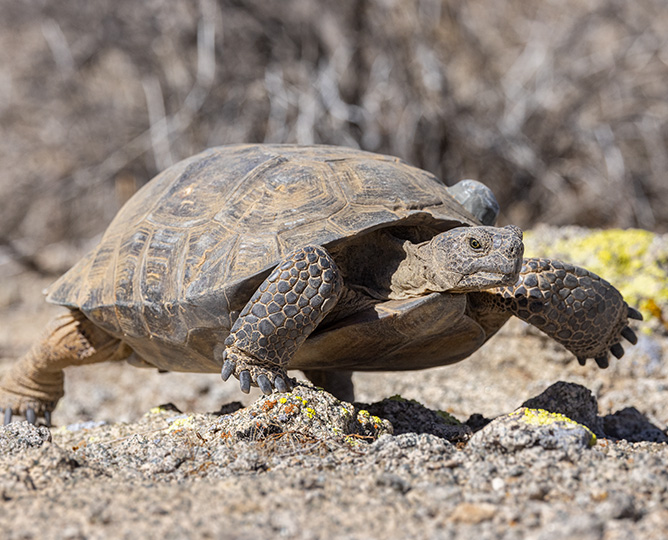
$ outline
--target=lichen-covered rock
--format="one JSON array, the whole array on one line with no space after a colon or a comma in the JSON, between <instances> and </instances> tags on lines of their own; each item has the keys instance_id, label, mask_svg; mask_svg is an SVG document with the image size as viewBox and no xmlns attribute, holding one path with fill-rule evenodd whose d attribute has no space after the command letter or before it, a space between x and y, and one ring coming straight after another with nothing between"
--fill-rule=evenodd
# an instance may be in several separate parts
<instances>
[{"instance_id":1,"label":"lichen-covered rock","mask_svg":"<svg viewBox=\"0 0 668 540\"><path fill-rule=\"evenodd\" d=\"M221 431L227 434L230 440L260 440L272 435L290 432L295 432L321 439L341 438L352 437L351 442L357 437L369 440L373 440L383 433L393 433L391 422L354 405L339 400L326 391L317 389L306 383L302 383L289 393L265 395L246 408L221 417L219 424Z\"/></svg>"},{"instance_id":2,"label":"lichen-covered rock","mask_svg":"<svg viewBox=\"0 0 668 540\"><path fill-rule=\"evenodd\" d=\"M473 435L466 448L471 451L515 452L528 448L539 446L547 450L558 449L568 451L584 449L593 446L596 441L596 436L589 428L572 420L564 415L539 409L532 409L521 407L512 413L499 417Z\"/></svg>"},{"instance_id":3,"label":"lichen-covered rock","mask_svg":"<svg viewBox=\"0 0 668 540\"><path fill-rule=\"evenodd\" d=\"M579 384L560 381L549 387L539 395L525 401L521 406L533 409L543 409L550 412L559 413L587 427L600 437L604 435L601 419L598 415L598 405L597 400L590 390Z\"/></svg>"}]
</instances>

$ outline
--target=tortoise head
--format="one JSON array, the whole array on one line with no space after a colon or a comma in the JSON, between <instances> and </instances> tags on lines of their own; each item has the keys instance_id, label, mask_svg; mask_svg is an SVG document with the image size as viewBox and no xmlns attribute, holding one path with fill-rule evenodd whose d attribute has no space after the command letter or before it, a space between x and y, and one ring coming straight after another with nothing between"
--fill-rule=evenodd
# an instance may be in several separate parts
<instances>
[{"instance_id":1,"label":"tortoise head","mask_svg":"<svg viewBox=\"0 0 668 540\"><path fill-rule=\"evenodd\" d=\"M441 292L467 292L483 290L499 286L512 285L517 281L522 264L524 248L522 240L522 231L518 227L511 225L502 228L482 226L456 228L437 235L429 241L417 247L424 272L423 276L429 284L428 289Z\"/></svg>"}]
</instances>

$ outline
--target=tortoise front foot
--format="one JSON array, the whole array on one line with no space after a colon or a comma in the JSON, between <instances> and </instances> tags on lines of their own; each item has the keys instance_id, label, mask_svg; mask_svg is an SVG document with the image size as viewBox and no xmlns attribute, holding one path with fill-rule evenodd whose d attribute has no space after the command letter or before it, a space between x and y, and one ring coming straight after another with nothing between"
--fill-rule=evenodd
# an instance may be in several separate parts
<instances>
[{"instance_id":1,"label":"tortoise front foot","mask_svg":"<svg viewBox=\"0 0 668 540\"><path fill-rule=\"evenodd\" d=\"M38 369L39 365L35 351L39 351L39 347L35 347L19 360L5 373L0 381L0 413L3 418L4 425L10 424L15 417L23 417L34 426L39 418L43 418L46 425L51 426L51 414L64 392L64 376L62 371L49 372Z\"/></svg>"},{"instance_id":2,"label":"tortoise front foot","mask_svg":"<svg viewBox=\"0 0 668 540\"><path fill-rule=\"evenodd\" d=\"M232 374L239 380L241 391L247 394L249 393L251 386L258 386L264 394L271 394L274 389L278 392L286 392L291 390L294 385L292 379L289 378L285 369L279 366L265 365L260 365L244 352L235 348L229 348L223 352L224 361L221 376L225 382Z\"/></svg>"},{"instance_id":3,"label":"tortoise front foot","mask_svg":"<svg viewBox=\"0 0 668 540\"><path fill-rule=\"evenodd\" d=\"M621 326L621 330L612 333L613 337L607 340L608 342L613 341L611 345L603 347L599 354L587 354L587 350L582 354L578 354L578 350L571 350L576 356L579 364L585 366L587 359L593 357L596 363L599 367L604 369L609 366L609 357L608 352L618 359L622 358L625 352L621 342L622 338L634 345L637 343L637 337L632 328L628 325L626 320ZM626 318L638 320L643 320L642 313L624 303L626 310ZM614 327L619 330L620 323Z\"/></svg>"},{"instance_id":4,"label":"tortoise front foot","mask_svg":"<svg viewBox=\"0 0 668 540\"><path fill-rule=\"evenodd\" d=\"M517 283L510 287L499 288L497 294L501 295L512 313L538 328L563 345L576 356L580 365L585 365L587 358L593 358L600 368L609 367L609 353L620 359L625 352L621 342L622 338L634 345L637 341L636 333L629 327L629 319L642 320L642 315L625 302L620 292L608 282L586 269L555 260L526 258Z\"/></svg>"},{"instance_id":5,"label":"tortoise front foot","mask_svg":"<svg viewBox=\"0 0 668 540\"><path fill-rule=\"evenodd\" d=\"M272 393L273 389L282 392L289 390L292 384L286 373L292 358L306 339L337 303L342 287L342 279L334 261L327 251L319 246L306 246L289 254L259 287L241 312L224 344L221 377L226 380L233 374L239 379L241 390L247 394L252 386L258 386L266 394Z\"/></svg>"}]
</instances>

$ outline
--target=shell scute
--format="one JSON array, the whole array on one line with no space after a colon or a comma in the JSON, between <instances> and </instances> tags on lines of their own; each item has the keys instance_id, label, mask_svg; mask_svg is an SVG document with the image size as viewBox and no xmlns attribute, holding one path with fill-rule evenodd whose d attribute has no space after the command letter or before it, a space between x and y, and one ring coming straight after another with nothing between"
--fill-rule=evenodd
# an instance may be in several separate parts
<instances>
[{"instance_id":1,"label":"shell scute","mask_svg":"<svg viewBox=\"0 0 668 540\"><path fill-rule=\"evenodd\" d=\"M471 218L447 193L446 187L430 174L410 166L400 160L347 148L320 146L304 147L285 145L236 145L211 149L170 167L141 189L117 214L97 248L55 283L48 291L48 301L80 309L99 326L123 339L140 354L164 356L167 367L183 361L176 358L196 342L208 347L229 330L237 315L271 270L289 251L311 244L331 246L373 229L389 226L406 218L447 227L471 223ZM210 367L209 351L198 350L191 355L203 370ZM168 353L166 343L176 352ZM215 340L208 329L215 329Z\"/></svg>"}]
</instances>

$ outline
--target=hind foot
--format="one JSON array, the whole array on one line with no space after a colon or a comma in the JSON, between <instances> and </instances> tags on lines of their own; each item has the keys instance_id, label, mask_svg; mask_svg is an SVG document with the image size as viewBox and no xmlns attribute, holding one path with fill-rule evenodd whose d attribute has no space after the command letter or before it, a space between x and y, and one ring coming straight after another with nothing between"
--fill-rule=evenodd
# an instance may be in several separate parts
<instances>
[{"instance_id":1,"label":"hind foot","mask_svg":"<svg viewBox=\"0 0 668 540\"><path fill-rule=\"evenodd\" d=\"M38 418L43 418L46 425L50 428L51 422L51 412L55 408L57 401L44 401L26 396L20 395L2 388L0 388L0 414L3 418L3 425L7 425L13 421L16 417L23 417L31 424L36 425Z\"/></svg>"}]
</instances>

